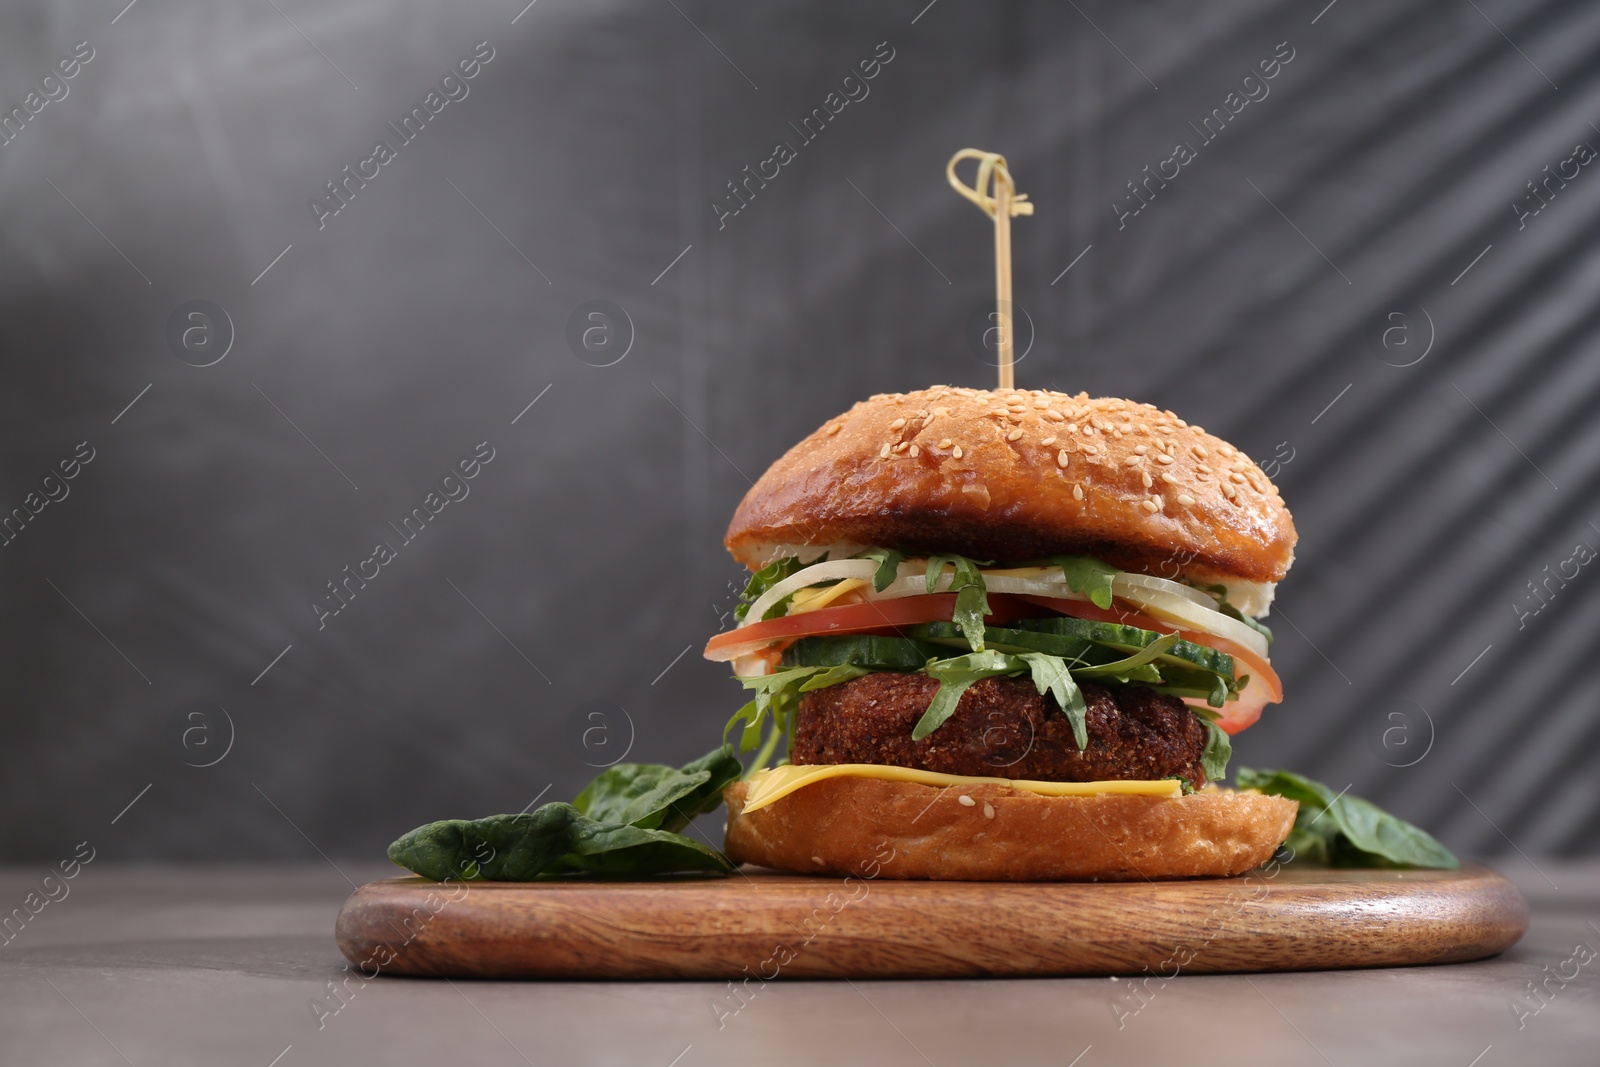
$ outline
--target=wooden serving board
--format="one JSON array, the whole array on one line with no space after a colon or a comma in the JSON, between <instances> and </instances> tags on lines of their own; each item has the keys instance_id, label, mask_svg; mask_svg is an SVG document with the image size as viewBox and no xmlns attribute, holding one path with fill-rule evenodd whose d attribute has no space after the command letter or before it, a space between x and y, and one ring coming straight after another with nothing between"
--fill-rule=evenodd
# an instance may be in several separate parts
<instances>
[{"instance_id":1,"label":"wooden serving board","mask_svg":"<svg viewBox=\"0 0 1600 1067\"><path fill-rule=\"evenodd\" d=\"M732 979L775 976L851 978L1074 975L1206 973L1345 968L1459 962L1493 955L1516 943L1528 926L1527 902L1508 880L1483 866L1456 871L1276 870L1227 879L1129 883L1006 883L898 881L780 874L747 869L725 879L679 879L652 882L440 883L404 877L367 884L349 897L337 919L336 936L343 955L363 972L436 977L533 978Z\"/></svg>"}]
</instances>

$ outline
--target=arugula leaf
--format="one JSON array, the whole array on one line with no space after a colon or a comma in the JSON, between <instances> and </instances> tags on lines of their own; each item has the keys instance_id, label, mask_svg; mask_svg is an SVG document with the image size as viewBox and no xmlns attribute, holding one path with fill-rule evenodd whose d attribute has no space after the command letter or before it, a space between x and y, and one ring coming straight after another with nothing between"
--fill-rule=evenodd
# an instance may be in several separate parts
<instances>
[{"instance_id":1,"label":"arugula leaf","mask_svg":"<svg viewBox=\"0 0 1600 1067\"><path fill-rule=\"evenodd\" d=\"M1064 659L1039 652L1023 652L1015 657L1028 664L1034 684L1041 695L1051 693L1069 721L1075 742L1080 750L1087 748L1086 702Z\"/></svg>"},{"instance_id":2,"label":"arugula leaf","mask_svg":"<svg viewBox=\"0 0 1600 1067\"><path fill-rule=\"evenodd\" d=\"M751 605L772 586L787 578L809 564L802 564L797 557L783 557L772 562L751 576L734 611L736 619L742 623L746 621L746 616ZM789 601L787 596L769 608L763 619L754 621L758 622L782 615L787 609ZM826 559L825 554L811 563L819 562Z\"/></svg>"},{"instance_id":3,"label":"arugula leaf","mask_svg":"<svg viewBox=\"0 0 1600 1067\"><path fill-rule=\"evenodd\" d=\"M435 881L458 880L523 881L555 876L586 873L630 877L685 871L729 873L734 867L723 853L677 833L696 816L714 810L721 802L721 790L743 771L738 759L724 747L678 769L662 765L620 764L606 770L582 791L574 804L551 802L530 813L492 816L476 820L444 820L415 828L391 844L387 852L392 862Z\"/></svg>"},{"instance_id":4,"label":"arugula leaf","mask_svg":"<svg viewBox=\"0 0 1600 1067\"><path fill-rule=\"evenodd\" d=\"M755 691L755 699L738 709L725 725L723 743L727 745L729 735L737 724L743 723L739 745L740 754L762 745L751 770L766 766L775 753L779 739L793 733L794 711L801 693L844 682L871 672L870 668L849 664L830 667L808 666L779 671L772 674L738 678L745 688ZM766 742L762 742L764 727L770 720L771 728L766 730Z\"/></svg>"},{"instance_id":5,"label":"arugula leaf","mask_svg":"<svg viewBox=\"0 0 1600 1067\"><path fill-rule=\"evenodd\" d=\"M836 666L820 669L819 672L799 685L798 691L804 693L846 682L873 672L874 668L853 664L842 664Z\"/></svg>"},{"instance_id":6,"label":"arugula leaf","mask_svg":"<svg viewBox=\"0 0 1600 1067\"><path fill-rule=\"evenodd\" d=\"M1153 661L1160 657L1180 639L1177 632L1160 637L1134 654L1112 662L1076 668L1074 673L1093 678L1111 678L1119 681L1148 680L1159 683L1162 679L1158 670L1153 667ZM1151 667L1150 671L1140 671L1146 667Z\"/></svg>"},{"instance_id":7,"label":"arugula leaf","mask_svg":"<svg viewBox=\"0 0 1600 1067\"><path fill-rule=\"evenodd\" d=\"M1081 556L1055 556L1045 561L1046 565L1052 565L1060 568L1066 583L1071 590L1089 598L1091 602L1102 609L1109 609L1112 604L1112 579L1117 572L1115 568L1093 557Z\"/></svg>"},{"instance_id":8,"label":"arugula leaf","mask_svg":"<svg viewBox=\"0 0 1600 1067\"><path fill-rule=\"evenodd\" d=\"M1237 773L1238 787L1295 799L1301 804L1294 830L1286 843L1295 853L1295 858L1332 866L1408 866L1447 869L1458 869L1460 860L1428 833L1361 798L1335 792L1326 785L1286 770L1257 770L1241 767Z\"/></svg>"},{"instance_id":9,"label":"arugula leaf","mask_svg":"<svg viewBox=\"0 0 1600 1067\"><path fill-rule=\"evenodd\" d=\"M1220 584L1201 586L1188 583L1217 599L1219 612L1245 624L1261 634L1269 644L1273 642L1273 634L1270 628L1242 612L1227 600L1227 586Z\"/></svg>"},{"instance_id":10,"label":"arugula leaf","mask_svg":"<svg viewBox=\"0 0 1600 1067\"><path fill-rule=\"evenodd\" d=\"M953 571L951 582L947 590L957 594L953 617L973 652L982 652L985 647L984 639L985 619L989 612L985 583L979 568L989 564L985 561L977 561L958 555L934 555L928 559L924 590L930 594L936 592L945 567L950 566Z\"/></svg>"},{"instance_id":11,"label":"arugula leaf","mask_svg":"<svg viewBox=\"0 0 1600 1067\"><path fill-rule=\"evenodd\" d=\"M1215 720L1215 713L1202 709L1194 709L1194 714L1202 719L1207 729L1208 737L1201 755L1202 770L1208 781L1217 782L1225 778L1228 763L1232 753L1231 740L1228 734L1222 730Z\"/></svg>"},{"instance_id":12,"label":"arugula leaf","mask_svg":"<svg viewBox=\"0 0 1600 1067\"><path fill-rule=\"evenodd\" d=\"M1020 658L990 650L942 660L932 660L924 668L926 673L939 680L941 684L929 706L914 728L912 734L913 740L921 740L942 725L953 713L961 697L972 684L984 678L1017 672L1028 668Z\"/></svg>"},{"instance_id":13,"label":"arugula leaf","mask_svg":"<svg viewBox=\"0 0 1600 1067\"><path fill-rule=\"evenodd\" d=\"M879 566L873 578L874 589L880 593L897 578L899 564L903 561L903 554L894 549L876 548L862 553L862 557L878 562Z\"/></svg>"}]
</instances>

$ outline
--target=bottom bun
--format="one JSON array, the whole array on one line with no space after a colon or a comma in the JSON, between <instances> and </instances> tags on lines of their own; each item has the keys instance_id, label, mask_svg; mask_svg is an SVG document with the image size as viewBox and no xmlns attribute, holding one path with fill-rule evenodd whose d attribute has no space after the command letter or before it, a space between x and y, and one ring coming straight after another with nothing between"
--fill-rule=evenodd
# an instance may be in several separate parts
<instances>
[{"instance_id":1,"label":"bottom bun","mask_svg":"<svg viewBox=\"0 0 1600 1067\"><path fill-rule=\"evenodd\" d=\"M737 781L724 790L729 812L725 849L733 861L804 873L852 874L871 878L1009 881L1165 879L1238 875L1267 861L1292 829L1299 804L1281 797L1248 793L1202 793L1170 798L1111 794L1087 797L1048 797L990 784L944 789L920 784L858 778L832 778L807 786L749 814L743 810L749 784Z\"/></svg>"}]
</instances>

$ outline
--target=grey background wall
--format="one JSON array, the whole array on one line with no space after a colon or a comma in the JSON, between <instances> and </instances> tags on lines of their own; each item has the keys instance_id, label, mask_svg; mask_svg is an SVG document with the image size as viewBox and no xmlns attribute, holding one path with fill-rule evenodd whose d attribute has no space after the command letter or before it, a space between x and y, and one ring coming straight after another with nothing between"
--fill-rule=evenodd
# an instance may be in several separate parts
<instances>
[{"instance_id":1,"label":"grey background wall","mask_svg":"<svg viewBox=\"0 0 1600 1067\"><path fill-rule=\"evenodd\" d=\"M823 419L872 392L991 379L967 332L992 286L988 223L944 185L944 161L964 145L1003 150L1039 212L1015 226L1017 299L1034 326L1023 384L1149 399L1270 460L1303 538L1274 619L1288 700L1238 740L1239 763L1292 766L1393 807L1467 853L1594 853L1600 845L1593 662L1600 612L1592 566L1535 599L1528 585L1600 544L1597 318L1600 181L1574 146L1600 143L1600 8L1575 2L969 3L465 2L10 3L0 31L0 104L12 109L82 40L94 55L0 150L1 509L63 490L1 548L0 856L49 861L85 838L118 859L369 856L422 820L505 811L570 792L612 758L677 761L708 749L740 695L721 667L698 658L739 580L719 535L749 479ZM339 614L319 620L311 604L484 441L494 457ZM168 319L196 298L226 310L233 341L219 363L168 341ZM791 129L881 45L893 58L810 144ZM711 201L782 139L798 156L721 227ZM389 131L476 47L491 56L409 144ZM567 343L574 310L602 298L618 306L619 363ZM337 213L320 219L308 202L385 139L396 153ZM1293 56L1212 141L1196 129L1274 51ZM1127 186L1182 142L1197 154L1135 215ZM69 483L43 481L83 441L94 456ZM1548 201L1524 199L1546 167L1569 175ZM221 346L230 330L219 318L190 347Z\"/></svg>"}]
</instances>

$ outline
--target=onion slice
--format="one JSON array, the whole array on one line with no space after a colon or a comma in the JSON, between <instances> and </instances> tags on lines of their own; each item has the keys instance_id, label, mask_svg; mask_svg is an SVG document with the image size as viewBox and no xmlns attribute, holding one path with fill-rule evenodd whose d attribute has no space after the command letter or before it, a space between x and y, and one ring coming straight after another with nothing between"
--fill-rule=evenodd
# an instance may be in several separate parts
<instances>
[{"instance_id":1,"label":"onion slice","mask_svg":"<svg viewBox=\"0 0 1600 1067\"><path fill-rule=\"evenodd\" d=\"M1112 590L1115 595L1131 598L1141 591L1170 594L1183 597L1208 610L1216 611L1216 600L1205 592L1183 583L1151 575L1129 572L1118 572L1112 579Z\"/></svg>"},{"instance_id":2,"label":"onion slice","mask_svg":"<svg viewBox=\"0 0 1600 1067\"><path fill-rule=\"evenodd\" d=\"M834 581L853 578L873 579L879 564L867 559L849 559L824 562L807 567L773 585L752 603L744 618L757 622L763 621L766 612L786 596L800 589L827 581Z\"/></svg>"},{"instance_id":3,"label":"onion slice","mask_svg":"<svg viewBox=\"0 0 1600 1067\"><path fill-rule=\"evenodd\" d=\"M1148 614L1193 629L1204 631L1237 643L1266 659L1269 653L1268 643L1260 633L1244 623L1211 608L1202 607L1186 597L1160 590L1142 588L1116 589L1122 575L1113 581L1113 590L1122 598L1143 608Z\"/></svg>"},{"instance_id":4,"label":"onion slice","mask_svg":"<svg viewBox=\"0 0 1600 1067\"><path fill-rule=\"evenodd\" d=\"M1162 620L1230 640L1266 659L1269 651L1265 638L1255 629L1217 610L1212 596L1190 586L1151 575L1119 571L1112 579L1113 595ZM828 582L854 579L872 582L880 565L871 559L843 559L814 564L773 585L750 605L745 618L759 622L776 603L800 589ZM984 572L986 590L991 593L1030 595L1087 602L1089 598L1071 589L1060 574L1051 568L1041 568L1036 575ZM867 600L887 600L927 594L924 563L908 561L901 563L896 579L879 592L869 584L857 590ZM953 574L947 568L937 577L934 592L946 591L953 582Z\"/></svg>"}]
</instances>

